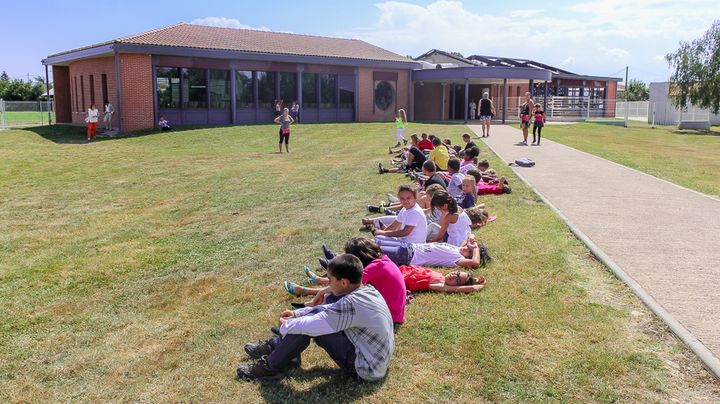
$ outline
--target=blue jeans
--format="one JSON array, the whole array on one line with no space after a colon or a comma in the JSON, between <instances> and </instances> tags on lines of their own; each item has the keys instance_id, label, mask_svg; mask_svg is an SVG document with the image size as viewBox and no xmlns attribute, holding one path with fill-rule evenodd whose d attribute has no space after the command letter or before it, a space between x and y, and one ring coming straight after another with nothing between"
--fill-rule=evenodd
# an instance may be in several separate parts
<instances>
[{"instance_id":1,"label":"blue jeans","mask_svg":"<svg viewBox=\"0 0 720 404\"><path fill-rule=\"evenodd\" d=\"M275 348L269 356L267 362L270 368L276 370L282 370L286 368L291 360L300 356L303 351L308 348L311 339L314 339L316 344L327 352L336 364L346 372L352 375L356 375L355 362L356 356L355 351L355 347L343 332L336 333L312 337L301 334L288 334L283 337L276 337L270 343ZM345 297L331 294L325 298L325 304L331 304Z\"/></svg>"},{"instance_id":2,"label":"blue jeans","mask_svg":"<svg viewBox=\"0 0 720 404\"><path fill-rule=\"evenodd\" d=\"M403 265L409 265L412 258L412 251L408 244L393 238L381 236L377 236L375 240L383 253L398 266Z\"/></svg>"}]
</instances>

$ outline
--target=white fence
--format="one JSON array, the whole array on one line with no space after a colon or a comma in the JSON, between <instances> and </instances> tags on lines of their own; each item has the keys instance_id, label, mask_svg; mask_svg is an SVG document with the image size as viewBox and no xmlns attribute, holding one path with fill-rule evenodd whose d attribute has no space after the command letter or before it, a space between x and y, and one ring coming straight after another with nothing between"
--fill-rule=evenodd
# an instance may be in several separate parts
<instances>
[{"instance_id":1,"label":"white fence","mask_svg":"<svg viewBox=\"0 0 720 404\"><path fill-rule=\"evenodd\" d=\"M54 118L53 103L46 101L7 101L0 99L0 129L15 127L45 125L52 124Z\"/></svg>"}]
</instances>

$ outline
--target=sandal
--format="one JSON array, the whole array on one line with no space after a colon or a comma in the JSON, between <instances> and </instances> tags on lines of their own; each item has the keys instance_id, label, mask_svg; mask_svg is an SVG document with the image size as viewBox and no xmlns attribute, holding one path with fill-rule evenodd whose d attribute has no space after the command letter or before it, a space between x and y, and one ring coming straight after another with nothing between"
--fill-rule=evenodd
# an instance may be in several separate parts
<instances>
[{"instance_id":1,"label":"sandal","mask_svg":"<svg viewBox=\"0 0 720 404\"><path fill-rule=\"evenodd\" d=\"M317 285L317 275L311 276L310 274L311 270L308 266L304 266L304 272L308 279L308 282L313 285Z\"/></svg>"},{"instance_id":2,"label":"sandal","mask_svg":"<svg viewBox=\"0 0 720 404\"><path fill-rule=\"evenodd\" d=\"M300 295L295 294L295 287L300 285L296 285L294 282L290 281L284 281L283 286L284 284L284 289L290 294L297 297L301 297L305 296L306 292L305 288L304 287Z\"/></svg>"}]
</instances>

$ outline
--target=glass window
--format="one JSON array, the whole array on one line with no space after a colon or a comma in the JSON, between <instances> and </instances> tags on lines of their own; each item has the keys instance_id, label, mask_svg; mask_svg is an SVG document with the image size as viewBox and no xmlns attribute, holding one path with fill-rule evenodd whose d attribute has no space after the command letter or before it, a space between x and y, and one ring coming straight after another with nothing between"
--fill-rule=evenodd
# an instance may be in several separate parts
<instances>
[{"instance_id":1,"label":"glass window","mask_svg":"<svg viewBox=\"0 0 720 404\"><path fill-rule=\"evenodd\" d=\"M180 108L180 77L178 68L158 67L156 71L158 106L160 108Z\"/></svg>"},{"instance_id":2,"label":"glass window","mask_svg":"<svg viewBox=\"0 0 720 404\"><path fill-rule=\"evenodd\" d=\"M210 108L221 109L225 109L230 108L230 74L229 70L210 70Z\"/></svg>"},{"instance_id":3,"label":"glass window","mask_svg":"<svg viewBox=\"0 0 720 404\"><path fill-rule=\"evenodd\" d=\"M374 91L374 101L375 105L379 110L384 111L388 109L392 104L394 100L394 89L390 83L386 81L375 82L376 84Z\"/></svg>"},{"instance_id":4,"label":"glass window","mask_svg":"<svg viewBox=\"0 0 720 404\"><path fill-rule=\"evenodd\" d=\"M258 96L259 108L266 108L270 109L275 107L273 104L276 98L275 93L275 88L276 72L257 72L258 92Z\"/></svg>"},{"instance_id":5,"label":"glass window","mask_svg":"<svg viewBox=\"0 0 720 404\"><path fill-rule=\"evenodd\" d=\"M340 93L339 107L343 109L353 109L354 107L354 91L346 90L341 88Z\"/></svg>"},{"instance_id":6,"label":"glass window","mask_svg":"<svg viewBox=\"0 0 720 404\"><path fill-rule=\"evenodd\" d=\"M302 103L304 108L318 108L317 98L316 75L311 73L302 73Z\"/></svg>"},{"instance_id":7,"label":"glass window","mask_svg":"<svg viewBox=\"0 0 720 404\"><path fill-rule=\"evenodd\" d=\"M337 75L329 74L320 74L320 82L321 86L320 91L320 108L336 108L337 86Z\"/></svg>"},{"instance_id":8,"label":"glass window","mask_svg":"<svg viewBox=\"0 0 720 404\"><path fill-rule=\"evenodd\" d=\"M288 107L292 104L291 103L297 99L297 80L296 73L279 72L280 82L280 99L284 101L284 105Z\"/></svg>"},{"instance_id":9,"label":"glass window","mask_svg":"<svg viewBox=\"0 0 720 404\"><path fill-rule=\"evenodd\" d=\"M237 108L250 108L254 107L254 98L252 74L252 71L236 71L236 88Z\"/></svg>"},{"instance_id":10,"label":"glass window","mask_svg":"<svg viewBox=\"0 0 720 404\"><path fill-rule=\"evenodd\" d=\"M182 81L183 108L207 108L207 84L206 69L198 69L182 68Z\"/></svg>"}]
</instances>

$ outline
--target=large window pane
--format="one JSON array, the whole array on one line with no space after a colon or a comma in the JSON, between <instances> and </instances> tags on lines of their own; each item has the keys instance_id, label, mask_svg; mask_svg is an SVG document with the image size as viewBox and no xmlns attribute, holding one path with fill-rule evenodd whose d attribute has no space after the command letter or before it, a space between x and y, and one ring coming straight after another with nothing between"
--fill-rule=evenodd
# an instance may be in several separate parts
<instances>
[{"instance_id":1,"label":"large window pane","mask_svg":"<svg viewBox=\"0 0 720 404\"><path fill-rule=\"evenodd\" d=\"M328 108L326 109L336 108L337 76L332 74L321 74L320 76L321 92L320 97L321 101L320 108Z\"/></svg>"},{"instance_id":2,"label":"large window pane","mask_svg":"<svg viewBox=\"0 0 720 404\"><path fill-rule=\"evenodd\" d=\"M158 104L159 108L180 108L180 81L179 68L159 67L156 70L157 90Z\"/></svg>"},{"instance_id":3,"label":"large window pane","mask_svg":"<svg viewBox=\"0 0 720 404\"><path fill-rule=\"evenodd\" d=\"M207 108L207 90L206 69L193 69L183 68L182 71L183 108Z\"/></svg>"},{"instance_id":4,"label":"large window pane","mask_svg":"<svg viewBox=\"0 0 720 404\"><path fill-rule=\"evenodd\" d=\"M230 108L230 79L228 70L210 70L210 108L223 109Z\"/></svg>"},{"instance_id":5,"label":"large window pane","mask_svg":"<svg viewBox=\"0 0 720 404\"><path fill-rule=\"evenodd\" d=\"M338 76L338 84L340 88L339 108L346 109L353 109L355 101L355 78L352 76Z\"/></svg>"},{"instance_id":6,"label":"large window pane","mask_svg":"<svg viewBox=\"0 0 720 404\"><path fill-rule=\"evenodd\" d=\"M297 100L297 78L295 73L288 73L284 72L279 74L280 78L280 99L284 101L284 105L289 108L293 101Z\"/></svg>"},{"instance_id":7,"label":"large window pane","mask_svg":"<svg viewBox=\"0 0 720 404\"><path fill-rule=\"evenodd\" d=\"M257 72L259 108L275 109L273 103L275 100L275 88L276 72Z\"/></svg>"},{"instance_id":8,"label":"large window pane","mask_svg":"<svg viewBox=\"0 0 720 404\"><path fill-rule=\"evenodd\" d=\"M317 100L316 75L311 73L302 73L302 103L304 108L317 108L318 105Z\"/></svg>"},{"instance_id":9,"label":"large window pane","mask_svg":"<svg viewBox=\"0 0 720 404\"><path fill-rule=\"evenodd\" d=\"M252 108L254 105L252 71L236 71L236 88L237 108Z\"/></svg>"}]
</instances>

